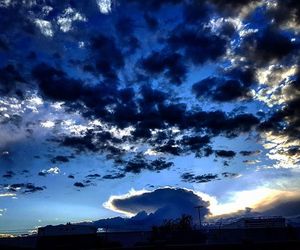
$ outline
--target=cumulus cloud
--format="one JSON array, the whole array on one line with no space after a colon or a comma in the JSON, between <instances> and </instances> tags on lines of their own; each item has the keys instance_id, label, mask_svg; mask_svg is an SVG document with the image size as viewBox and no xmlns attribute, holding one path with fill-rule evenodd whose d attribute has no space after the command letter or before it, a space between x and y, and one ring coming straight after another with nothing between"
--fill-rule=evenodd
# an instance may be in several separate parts
<instances>
[{"instance_id":1,"label":"cumulus cloud","mask_svg":"<svg viewBox=\"0 0 300 250\"><path fill-rule=\"evenodd\" d=\"M143 191L137 192L133 191L125 195L121 196L111 196L109 200L104 204L105 207L114 211L122 213L128 215L135 215L143 211L150 215L150 214L158 216L160 220L179 217L183 214L189 214L195 217L195 206L202 205L204 206L202 216L206 216L209 212L208 208L209 202L205 201L197 194L190 190L178 188L164 187L166 188L160 188L153 191Z\"/></svg>"},{"instance_id":2,"label":"cumulus cloud","mask_svg":"<svg viewBox=\"0 0 300 250\"><path fill-rule=\"evenodd\" d=\"M99 9L102 14L107 14L111 12L112 8L112 0L97 0L97 2Z\"/></svg>"},{"instance_id":3,"label":"cumulus cloud","mask_svg":"<svg viewBox=\"0 0 300 250\"><path fill-rule=\"evenodd\" d=\"M60 173L60 168L59 168L55 166L56 167L52 167L48 169L45 169L39 172L38 175L41 176L45 176L49 174L56 175Z\"/></svg>"},{"instance_id":4,"label":"cumulus cloud","mask_svg":"<svg viewBox=\"0 0 300 250\"><path fill-rule=\"evenodd\" d=\"M109 200L103 206L109 209L132 217L129 218L117 217L95 221L91 223L99 228L104 228L109 224L108 230L116 231L129 230L149 230L152 226L161 224L165 220L179 218L182 214L191 215L195 220L199 214L196 213L195 206L204 206L201 210L201 216L203 217L209 214L209 202L203 200L199 194L187 189L165 187L150 191L143 190L137 191L132 190L127 194L119 196L111 196Z\"/></svg>"},{"instance_id":5,"label":"cumulus cloud","mask_svg":"<svg viewBox=\"0 0 300 250\"><path fill-rule=\"evenodd\" d=\"M58 17L57 22L63 32L67 32L71 30L72 28L72 23L75 21L86 21L86 18L78 12L75 10L69 7L70 8L65 9L62 15Z\"/></svg>"},{"instance_id":6,"label":"cumulus cloud","mask_svg":"<svg viewBox=\"0 0 300 250\"><path fill-rule=\"evenodd\" d=\"M53 31L51 22L50 22L46 20L40 19L36 19L35 22L35 24L39 27L42 34L46 36L52 37L54 32Z\"/></svg>"}]
</instances>

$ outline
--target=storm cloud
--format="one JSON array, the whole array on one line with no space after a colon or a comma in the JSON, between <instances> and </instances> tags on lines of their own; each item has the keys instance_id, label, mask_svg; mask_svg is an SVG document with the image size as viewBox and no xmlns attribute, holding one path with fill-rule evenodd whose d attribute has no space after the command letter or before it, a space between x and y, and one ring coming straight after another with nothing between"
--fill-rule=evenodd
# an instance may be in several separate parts
<instances>
[{"instance_id":1,"label":"storm cloud","mask_svg":"<svg viewBox=\"0 0 300 250\"><path fill-rule=\"evenodd\" d=\"M130 193L126 195L118 197L119 196L113 196L103 205L107 208L125 214L130 214L133 216L129 219L118 217L96 221L92 224L102 227L109 222L110 226L110 230L135 229L148 229L155 225L160 225L165 220L179 218L182 214L191 215L196 220L198 215L194 207L199 205L203 206L201 216L203 217L209 213L209 202L205 201L197 194L190 190L178 188L164 187L166 188L161 188L148 192L136 193Z\"/></svg>"}]
</instances>

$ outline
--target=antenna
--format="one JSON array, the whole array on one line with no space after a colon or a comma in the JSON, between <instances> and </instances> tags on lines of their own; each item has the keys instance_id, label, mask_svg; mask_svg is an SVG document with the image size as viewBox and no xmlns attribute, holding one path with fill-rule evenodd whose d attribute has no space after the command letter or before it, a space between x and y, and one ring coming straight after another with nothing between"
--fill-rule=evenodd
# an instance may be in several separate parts
<instances>
[{"instance_id":1,"label":"antenna","mask_svg":"<svg viewBox=\"0 0 300 250\"><path fill-rule=\"evenodd\" d=\"M200 205L198 206L193 207L198 210L199 222L199 229L201 229L201 214L200 209L204 207L205 206Z\"/></svg>"}]
</instances>

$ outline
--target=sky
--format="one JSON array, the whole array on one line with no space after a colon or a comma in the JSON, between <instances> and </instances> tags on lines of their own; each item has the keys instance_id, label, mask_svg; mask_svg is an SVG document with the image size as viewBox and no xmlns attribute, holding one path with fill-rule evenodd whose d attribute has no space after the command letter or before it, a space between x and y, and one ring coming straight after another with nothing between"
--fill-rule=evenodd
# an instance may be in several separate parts
<instances>
[{"instance_id":1,"label":"sky","mask_svg":"<svg viewBox=\"0 0 300 250\"><path fill-rule=\"evenodd\" d=\"M85 1L47 0L0 0L0 229L0 233L26 232L41 226L72 222L95 223L100 226L109 224L113 227L127 229L158 224L165 219L176 218L183 214L191 214L197 223L195 206L202 205L201 215L205 221L231 216L261 215L294 218L300 215L300 83L299 58L300 6L297 0L276 1L270 0L202 0L147 0L89 0Z\"/></svg>"}]
</instances>

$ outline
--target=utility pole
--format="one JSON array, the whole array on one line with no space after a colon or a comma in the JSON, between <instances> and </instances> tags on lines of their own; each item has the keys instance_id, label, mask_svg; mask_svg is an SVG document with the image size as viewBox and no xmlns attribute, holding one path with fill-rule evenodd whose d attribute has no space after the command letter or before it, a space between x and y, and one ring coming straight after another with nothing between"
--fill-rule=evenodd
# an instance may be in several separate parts
<instances>
[{"instance_id":1,"label":"utility pole","mask_svg":"<svg viewBox=\"0 0 300 250\"><path fill-rule=\"evenodd\" d=\"M199 229L201 229L201 214L200 209L204 207L204 206L199 205L199 206L194 207L198 210L199 222Z\"/></svg>"}]
</instances>

